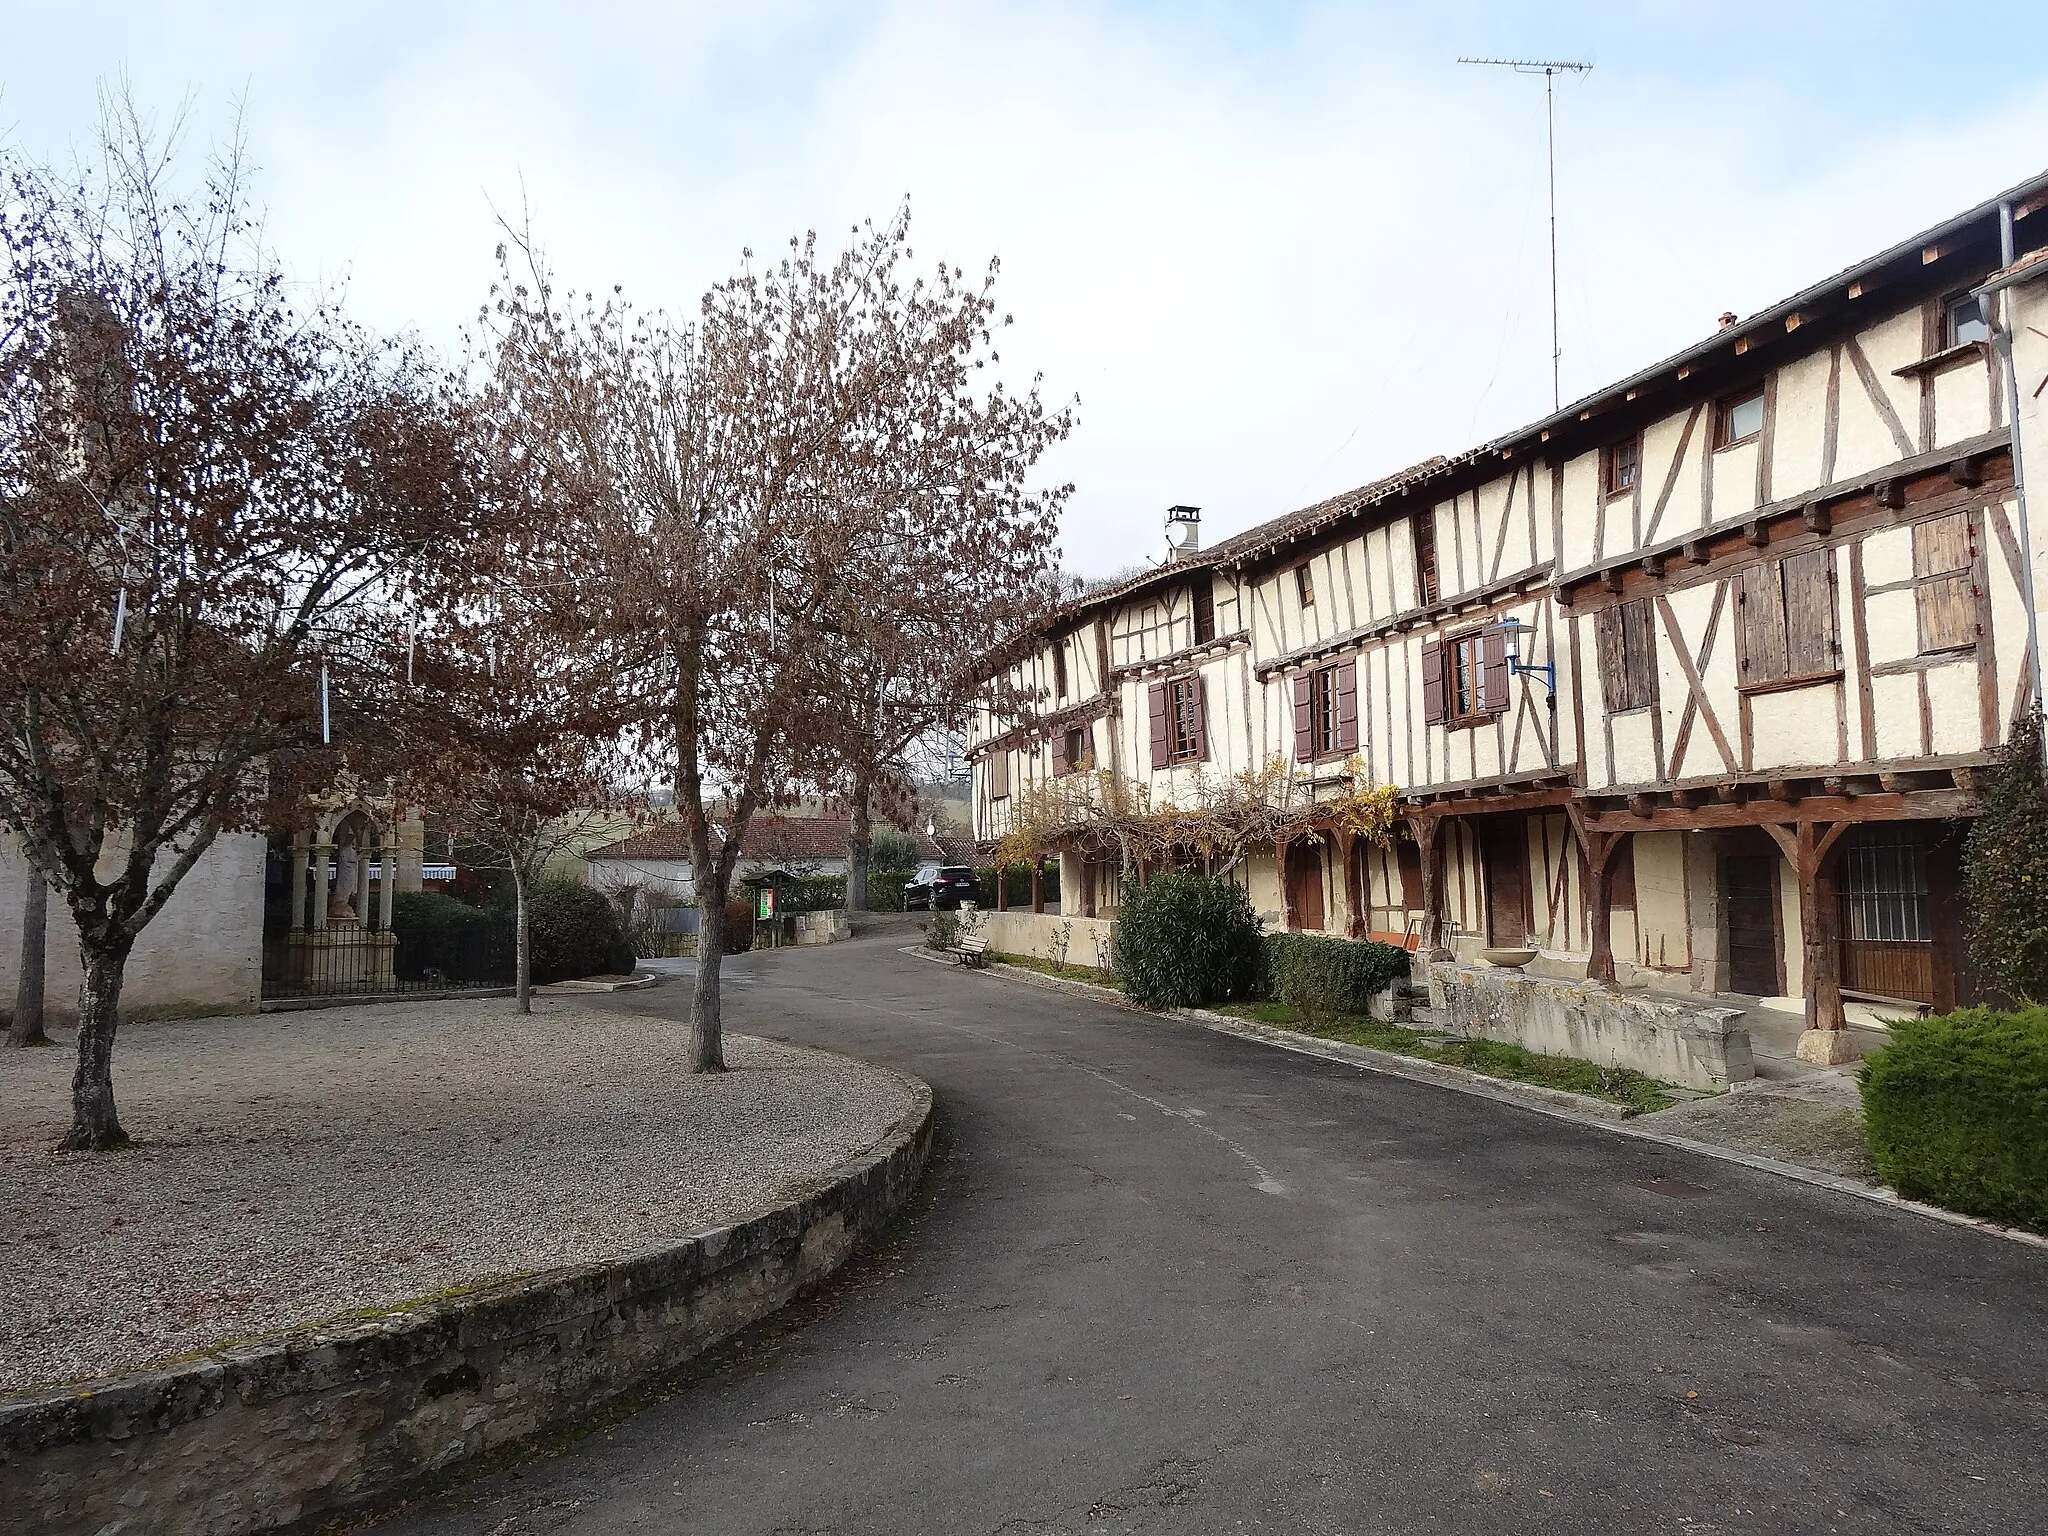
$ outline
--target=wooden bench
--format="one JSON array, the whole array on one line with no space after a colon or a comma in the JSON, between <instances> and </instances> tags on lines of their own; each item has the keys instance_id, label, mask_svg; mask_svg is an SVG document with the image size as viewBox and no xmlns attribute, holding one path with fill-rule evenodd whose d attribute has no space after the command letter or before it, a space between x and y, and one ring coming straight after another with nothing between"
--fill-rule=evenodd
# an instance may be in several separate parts
<instances>
[{"instance_id":1,"label":"wooden bench","mask_svg":"<svg viewBox=\"0 0 2048 1536\"><path fill-rule=\"evenodd\" d=\"M962 938L958 944L949 948L947 952L954 955L959 965L980 968L986 964L985 955L989 947L988 938L977 935L967 935Z\"/></svg>"}]
</instances>

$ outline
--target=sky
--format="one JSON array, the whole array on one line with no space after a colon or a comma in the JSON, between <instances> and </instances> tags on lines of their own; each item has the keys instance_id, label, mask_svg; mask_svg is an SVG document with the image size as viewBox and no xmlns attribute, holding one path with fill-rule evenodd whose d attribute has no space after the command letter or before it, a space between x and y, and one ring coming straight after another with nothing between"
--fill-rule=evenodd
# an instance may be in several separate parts
<instances>
[{"instance_id":1,"label":"sky","mask_svg":"<svg viewBox=\"0 0 2048 1536\"><path fill-rule=\"evenodd\" d=\"M1004 372L1078 408L1078 430L1041 468L1076 487L1062 534L1069 567L1096 577L1159 558L1167 505L1201 506L1204 542L1539 418L1551 404L1543 79L1456 63L1461 55L1589 60L1592 72L1556 84L1563 397L1594 391L1709 334L1723 309L1746 315L2048 167L2048 5L1646 1L1607 4L963 3L755 0L739 4L71 4L0 2L0 137L36 157L65 159L92 134L100 88L119 81L166 120L184 102L196 152L243 127L274 246L295 277L345 287L357 318L453 349L489 293L499 216L527 211L562 280L688 314L705 288L807 229L831 244L911 200L916 256L974 269L999 258Z\"/></svg>"}]
</instances>

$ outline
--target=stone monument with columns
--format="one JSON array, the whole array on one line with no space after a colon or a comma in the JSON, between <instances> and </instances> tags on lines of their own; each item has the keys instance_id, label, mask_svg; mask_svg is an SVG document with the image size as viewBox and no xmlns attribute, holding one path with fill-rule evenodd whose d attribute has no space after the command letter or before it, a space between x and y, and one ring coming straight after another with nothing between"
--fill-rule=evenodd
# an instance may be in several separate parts
<instances>
[{"instance_id":1,"label":"stone monument with columns","mask_svg":"<svg viewBox=\"0 0 2048 1536\"><path fill-rule=\"evenodd\" d=\"M395 803L389 795L370 795L350 786L338 786L334 792L316 799L313 824L293 834L291 861L291 927L286 939L288 981L308 991L376 991L395 987L396 934L391 931L395 894L422 889L424 823L417 813Z\"/></svg>"}]
</instances>

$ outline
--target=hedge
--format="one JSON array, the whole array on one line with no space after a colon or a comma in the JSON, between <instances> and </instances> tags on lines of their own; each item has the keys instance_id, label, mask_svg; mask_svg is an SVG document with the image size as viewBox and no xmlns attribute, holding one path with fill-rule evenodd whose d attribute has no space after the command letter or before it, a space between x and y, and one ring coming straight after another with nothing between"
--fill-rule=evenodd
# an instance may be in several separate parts
<instances>
[{"instance_id":1,"label":"hedge","mask_svg":"<svg viewBox=\"0 0 2048 1536\"><path fill-rule=\"evenodd\" d=\"M605 895L583 884L566 879L539 882L529 891L528 912L529 962L531 980L537 984L603 974L631 974L637 957L623 927L617 905Z\"/></svg>"},{"instance_id":2,"label":"hedge","mask_svg":"<svg viewBox=\"0 0 2048 1536\"><path fill-rule=\"evenodd\" d=\"M1165 872L1125 892L1115 929L1113 966L1126 994L1142 1005L1155 1008L1193 1006L1253 997L1260 982L1259 926L1244 890L1228 880L1181 872Z\"/></svg>"},{"instance_id":3,"label":"hedge","mask_svg":"<svg viewBox=\"0 0 2048 1536\"><path fill-rule=\"evenodd\" d=\"M393 962L399 978L410 981L426 980L430 971L453 983L506 985L514 981L516 962L516 913L508 890L489 906L477 906L438 892L399 892L394 897L392 929L399 940ZM574 881L554 880L537 883L529 894L530 979L537 983L632 971L635 957L614 903L601 893Z\"/></svg>"},{"instance_id":4,"label":"hedge","mask_svg":"<svg viewBox=\"0 0 2048 1536\"><path fill-rule=\"evenodd\" d=\"M1309 1019L1327 1019L1342 1014L1367 1014L1371 999L1409 973L1409 957L1405 949L1375 941L1361 941L1289 932L1265 935L1263 942L1263 980L1266 995L1296 1009Z\"/></svg>"},{"instance_id":5,"label":"hedge","mask_svg":"<svg viewBox=\"0 0 2048 1536\"><path fill-rule=\"evenodd\" d=\"M514 922L508 909L477 907L440 892L396 892L393 903L392 929L398 940L394 961L397 976L406 981L430 980L429 971L450 982L474 984L510 984L516 963Z\"/></svg>"},{"instance_id":6,"label":"hedge","mask_svg":"<svg viewBox=\"0 0 2048 1536\"><path fill-rule=\"evenodd\" d=\"M1903 1195L2048 1235L2048 1006L2009 1013L1973 1008L1927 1019L1894 1021L1891 1043L1868 1057L1860 1077L1868 1144L1881 1175Z\"/></svg>"}]
</instances>

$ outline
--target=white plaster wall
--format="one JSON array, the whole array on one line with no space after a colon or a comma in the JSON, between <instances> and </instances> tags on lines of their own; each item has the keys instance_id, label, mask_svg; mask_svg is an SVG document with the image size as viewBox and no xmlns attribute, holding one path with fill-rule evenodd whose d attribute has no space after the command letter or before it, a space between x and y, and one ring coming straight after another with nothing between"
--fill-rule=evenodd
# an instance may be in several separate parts
<instances>
[{"instance_id":1,"label":"white plaster wall","mask_svg":"<svg viewBox=\"0 0 2048 1536\"><path fill-rule=\"evenodd\" d=\"M237 834L218 837L137 941L126 970L122 1001L123 1018L182 1017L255 1012L260 998L266 842L259 835ZM46 1010L53 1019L74 1019L81 978L76 929L68 909L52 894L46 936ZM0 845L0 1005L11 1009L18 978L24 892L31 873L13 840ZM102 876L113 874L126 849L111 845L101 863Z\"/></svg>"},{"instance_id":2,"label":"white plaster wall","mask_svg":"<svg viewBox=\"0 0 2048 1536\"><path fill-rule=\"evenodd\" d=\"M1789 364L1778 372L1771 470L1771 499L1783 500L1823 486L1823 448L1825 432L1827 379L1831 362L1826 350ZM1711 421L1703 418L1702 428L1710 427Z\"/></svg>"},{"instance_id":3,"label":"white plaster wall","mask_svg":"<svg viewBox=\"0 0 2048 1536\"><path fill-rule=\"evenodd\" d=\"M1829 764L1838 760L1838 714L1841 685L1831 682L1814 686L1754 695L1750 703L1752 727L1752 764L1757 771L1777 767L1804 767Z\"/></svg>"},{"instance_id":4,"label":"white plaster wall","mask_svg":"<svg viewBox=\"0 0 2048 1536\"><path fill-rule=\"evenodd\" d=\"M1640 965L1664 971L1690 973L1692 965L1691 937L1686 884L1687 834L1670 830L1633 834L1636 902L1633 959Z\"/></svg>"}]
</instances>

